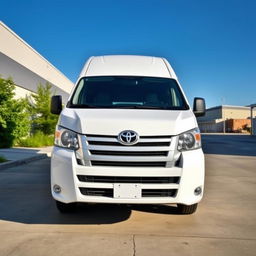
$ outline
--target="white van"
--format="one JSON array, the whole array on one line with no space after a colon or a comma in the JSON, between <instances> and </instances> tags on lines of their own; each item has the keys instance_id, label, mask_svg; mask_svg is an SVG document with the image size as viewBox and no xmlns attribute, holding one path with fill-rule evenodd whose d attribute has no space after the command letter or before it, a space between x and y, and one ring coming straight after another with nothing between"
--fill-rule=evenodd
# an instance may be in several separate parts
<instances>
[{"instance_id":1,"label":"white van","mask_svg":"<svg viewBox=\"0 0 256 256\"><path fill-rule=\"evenodd\" d=\"M63 111L61 96L53 96L51 104L51 112L60 115L55 135L55 145L53 149L51 161L51 189L58 208L62 212L68 212L75 209L77 203L106 203L129 204L176 204L178 214L190 214L196 211L198 202L202 199L204 184L204 157L201 147L201 139L195 115L200 116L205 114L205 103L203 98L195 98L193 112L191 109L174 72L167 60L163 58L140 56L118 56L109 56L91 57L86 63Z\"/></svg>"}]
</instances>

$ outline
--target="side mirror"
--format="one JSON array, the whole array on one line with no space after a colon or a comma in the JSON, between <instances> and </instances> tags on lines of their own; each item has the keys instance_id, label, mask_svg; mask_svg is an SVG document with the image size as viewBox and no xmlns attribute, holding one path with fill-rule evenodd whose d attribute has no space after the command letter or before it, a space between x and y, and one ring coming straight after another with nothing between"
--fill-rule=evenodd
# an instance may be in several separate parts
<instances>
[{"instance_id":1,"label":"side mirror","mask_svg":"<svg viewBox=\"0 0 256 256\"><path fill-rule=\"evenodd\" d=\"M194 97L193 111L196 117L204 116L206 111L205 101L204 98L202 98L196 97L195 99Z\"/></svg>"},{"instance_id":2,"label":"side mirror","mask_svg":"<svg viewBox=\"0 0 256 256\"><path fill-rule=\"evenodd\" d=\"M55 95L57 96L52 96L51 101L51 112L52 114L56 114L59 115L61 113L62 109L62 97L59 95Z\"/></svg>"}]
</instances>

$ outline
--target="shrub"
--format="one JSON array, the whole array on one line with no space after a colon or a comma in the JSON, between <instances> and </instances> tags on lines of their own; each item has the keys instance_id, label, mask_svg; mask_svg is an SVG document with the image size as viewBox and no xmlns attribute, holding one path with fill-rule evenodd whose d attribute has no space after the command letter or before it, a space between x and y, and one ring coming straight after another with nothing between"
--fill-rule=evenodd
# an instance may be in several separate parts
<instances>
[{"instance_id":1,"label":"shrub","mask_svg":"<svg viewBox=\"0 0 256 256\"><path fill-rule=\"evenodd\" d=\"M54 136L52 135L47 135L40 131L39 131L34 134L26 138L22 138L17 141L17 145L23 147L39 147L48 146L52 146L54 142Z\"/></svg>"},{"instance_id":2,"label":"shrub","mask_svg":"<svg viewBox=\"0 0 256 256\"><path fill-rule=\"evenodd\" d=\"M0 77L0 147L9 147L13 146L15 140L28 135L30 127L29 115L27 111L26 112L27 106L27 101L23 99L18 100L14 99L14 94L15 84L11 78L5 79Z\"/></svg>"},{"instance_id":3,"label":"shrub","mask_svg":"<svg viewBox=\"0 0 256 256\"><path fill-rule=\"evenodd\" d=\"M0 163L6 162L8 160L6 159L2 156L0 156Z\"/></svg>"},{"instance_id":4,"label":"shrub","mask_svg":"<svg viewBox=\"0 0 256 256\"><path fill-rule=\"evenodd\" d=\"M29 110L32 116L31 115L32 121L32 133L35 133L39 131L43 132L45 134L53 134L58 120L58 116L50 113L50 104L52 92L51 91L52 86L48 83L46 83L46 85L39 84L37 89L37 93L32 95L31 96L33 100L28 104L29 106Z\"/></svg>"}]
</instances>

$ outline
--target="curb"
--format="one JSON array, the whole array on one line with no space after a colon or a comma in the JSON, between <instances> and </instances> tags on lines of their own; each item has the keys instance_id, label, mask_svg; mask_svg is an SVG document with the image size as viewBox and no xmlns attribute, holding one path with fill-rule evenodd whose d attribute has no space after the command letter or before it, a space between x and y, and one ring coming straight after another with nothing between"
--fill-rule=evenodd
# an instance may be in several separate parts
<instances>
[{"instance_id":1,"label":"curb","mask_svg":"<svg viewBox=\"0 0 256 256\"><path fill-rule=\"evenodd\" d=\"M38 160L44 159L48 157L48 155L46 154L40 154L32 157L30 157L23 159L12 161L7 162L3 163L0 164L0 171L5 169L28 163Z\"/></svg>"}]
</instances>

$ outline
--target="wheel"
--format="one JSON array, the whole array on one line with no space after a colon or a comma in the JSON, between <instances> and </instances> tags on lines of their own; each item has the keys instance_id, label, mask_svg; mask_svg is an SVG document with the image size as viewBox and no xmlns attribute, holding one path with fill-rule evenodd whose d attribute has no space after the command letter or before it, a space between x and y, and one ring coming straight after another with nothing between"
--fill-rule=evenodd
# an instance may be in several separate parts
<instances>
[{"instance_id":1,"label":"wheel","mask_svg":"<svg viewBox=\"0 0 256 256\"><path fill-rule=\"evenodd\" d=\"M177 210L179 214L191 214L195 212L197 208L198 204L189 205L177 204Z\"/></svg>"},{"instance_id":2,"label":"wheel","mask_svg":"<svg viewBox=\"0 0 256 256\"><path fill-rule=\"evenodd\" d=\"M77 204L75 203L63 203L59 201L56 201L56 205L58 210L62 213L70 213L75 211L76 209Z\"/></svg>"}]
</instances>

